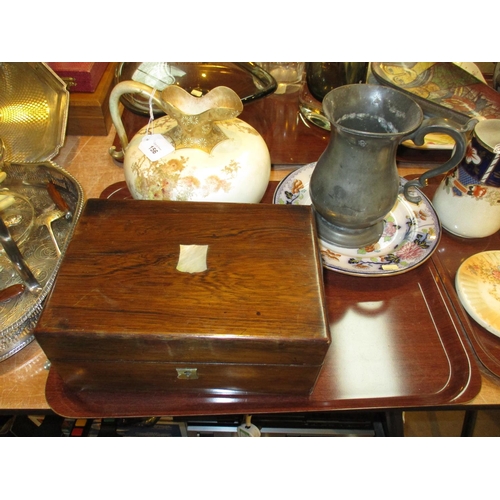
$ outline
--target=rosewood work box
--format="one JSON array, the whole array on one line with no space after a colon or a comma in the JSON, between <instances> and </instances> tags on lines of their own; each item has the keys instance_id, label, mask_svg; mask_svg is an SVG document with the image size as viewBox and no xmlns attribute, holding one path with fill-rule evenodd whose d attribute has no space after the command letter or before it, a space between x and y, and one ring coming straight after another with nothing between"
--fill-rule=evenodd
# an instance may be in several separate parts
<instances>
[{"instance_id":1,"label":"rosewood work box","mask_svg":"<svg viewBox=\"0 0 500 500\"><path fill-rule=\"evenodd\" d=\"M192 391L308 394L314 386L330 343L329 325L326 314L321 261L311 207L256 204L89 199L68 247L52 292L35 331L36 338L65 385L74 390L113 391Z\"/></svg>"}]
</instances>

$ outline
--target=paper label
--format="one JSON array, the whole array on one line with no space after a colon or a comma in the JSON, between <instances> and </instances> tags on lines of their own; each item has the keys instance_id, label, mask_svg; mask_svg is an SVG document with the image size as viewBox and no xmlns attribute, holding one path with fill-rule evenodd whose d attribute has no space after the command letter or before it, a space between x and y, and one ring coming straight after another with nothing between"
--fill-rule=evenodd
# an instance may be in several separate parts
<instances>
[{"instance_id":1,"label":"paper label","mask_svg":"<svg viewBox=\"0 0 500 500\"><path fill-rule=\"evenodd\" d=\"M165 137L160 134L151 134L144 136L139 145L139 149L147 156L150 161L156 161L162 158L170 153L176 149Z\"/></svg>"}]
</instances>

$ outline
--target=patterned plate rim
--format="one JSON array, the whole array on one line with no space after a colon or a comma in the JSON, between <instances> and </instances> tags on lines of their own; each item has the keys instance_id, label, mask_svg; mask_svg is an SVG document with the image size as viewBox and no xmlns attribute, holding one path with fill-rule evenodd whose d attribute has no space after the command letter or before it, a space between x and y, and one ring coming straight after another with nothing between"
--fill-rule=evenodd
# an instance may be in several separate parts
<instances>
[{"instance_id":1,"label":"patterned plate rim","mask_svg":"<svg viewBox=\"0 0 500 500\"><path fill-rule=\"evenodd\" d=\"M421 190L417 189L418 193L423 198L418 205L407 201L401 194L397 200L404 205L407 210L411 211L415 216L415 212L411 209L413 205L417 209L421 203L427 209L433 219L433 223L429 224L429 229L434 231L435 235L427 251L415 260L395 269L386 270L368 271L362 267L355 268L353 264L353 269L334 265L330 262L326 261L322 251L323 265L326 269L343 274L366 277L376 277L391 276L405 273L418 267L428 260L432 255L436 249L440 241L442 232L439 218L430 201L427 197ZM281 204L283 186L292 178L297 176L302 173L313 170L317 162L313 162L302 166L286 175L279 183L273 195L273 204ZM299 202L301 198L297 197L287 204L293 205L304 204ZM336 247L340 257L349 257L343 251L341 247ZM332 247L332 245L324 242L319 238L320 247ZM416 229L417 235L422 234L419 230L421 226L419 224ZM399 178L402 185L408 181L403 178ZM418 217L415 217L415 221L419 221ZM377 265L376 259L373 264Z\"/></svg>"}]
</instances>

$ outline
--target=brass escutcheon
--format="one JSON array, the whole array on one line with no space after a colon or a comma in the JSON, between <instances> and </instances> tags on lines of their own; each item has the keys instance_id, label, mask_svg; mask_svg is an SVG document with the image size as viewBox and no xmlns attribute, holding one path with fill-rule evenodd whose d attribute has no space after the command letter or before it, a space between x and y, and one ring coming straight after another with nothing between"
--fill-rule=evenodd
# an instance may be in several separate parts
<instances>
[{"instance_id":1,"label":"brass escutcheon","mask_svg":"<svg viewBox=\"0 0 500 500\"><path fill-rule=\"evenodd\" d=\"M197 372L197 368L176 368L177 374L177 378L180 379L197 379L198 377Z\"/></svg>"}]
</instances>

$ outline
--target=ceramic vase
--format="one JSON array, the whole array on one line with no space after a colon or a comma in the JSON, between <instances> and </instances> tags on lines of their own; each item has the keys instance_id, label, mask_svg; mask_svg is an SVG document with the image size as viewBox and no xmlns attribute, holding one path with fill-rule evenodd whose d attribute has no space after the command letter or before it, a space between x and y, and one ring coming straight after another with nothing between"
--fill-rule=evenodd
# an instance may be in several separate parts
<instances>
[{"instance_id":1,"label":"ceramic vase","mask_svg":"<svg viewBox=\"0 0 500 500\"><path fill-rule=\"evenodd\" d=\"M476 124L470 139L465 156L458 167L446 175L441 182L433 198L433 204L439 216L442 225L446 230L455 235L466 238L480 238L489 236L500 230L500 119L483 120Z\"/></svg>"},{"instance_id":2,"label":"ceramic vase","mask_svg":"<svg viewBox=\"0 0 500 500\"><path fill-rule=\"evenodd\" d=\"M128 81L119 83L113 90L110 97L111 115L122 145L122 151L118 152L112 148L110 152L115 159L123 159L125 177L128 188L135 199L185 201L257 203L261 201L269 182L271 163L269 151L265 142L258 132L245 122L235 117L244 109L241 100L235 92L226 87L218 87L201 97L196 97L176 86L169 86L158 95L154 89L137 82ZM129 143L120 117L119 98L126 93L140 93L162 109L167 115L150 122L137 133Z\"/></svg>"}]
</instances>

